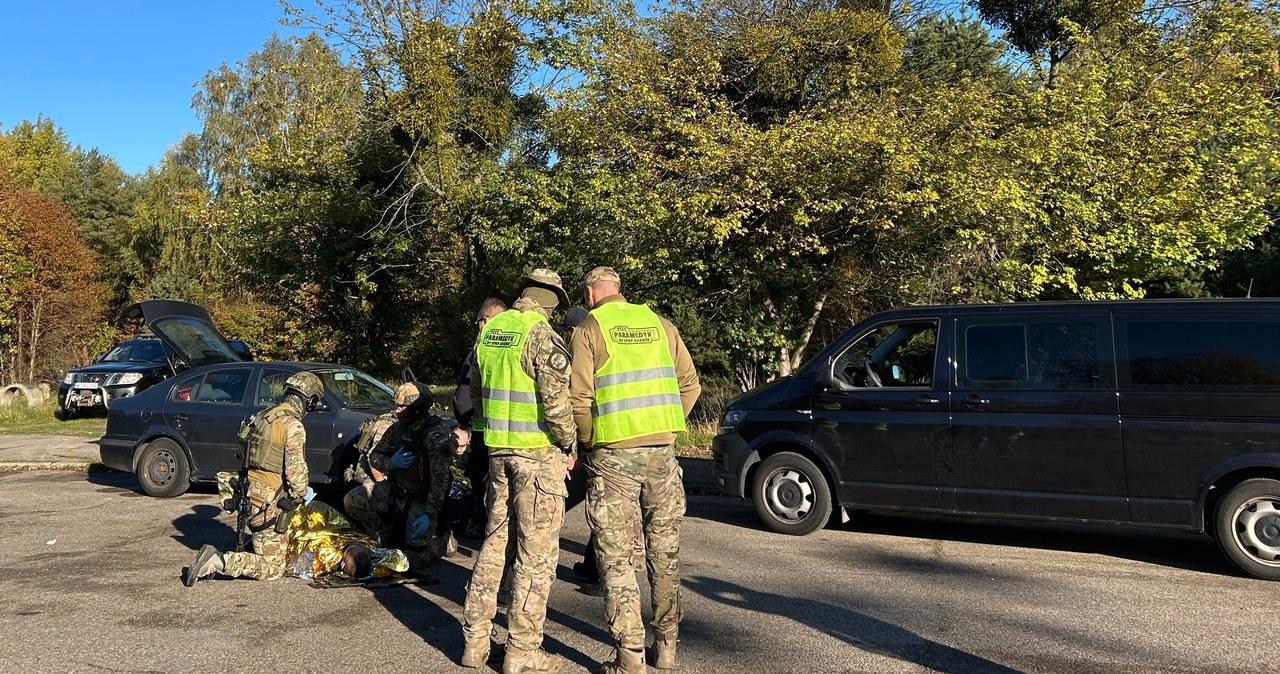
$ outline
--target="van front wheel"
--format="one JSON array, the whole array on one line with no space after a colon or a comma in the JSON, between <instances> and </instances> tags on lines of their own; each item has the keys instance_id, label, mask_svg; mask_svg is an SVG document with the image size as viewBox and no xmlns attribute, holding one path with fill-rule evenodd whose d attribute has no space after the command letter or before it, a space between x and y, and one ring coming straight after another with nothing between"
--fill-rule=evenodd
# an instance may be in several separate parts
<instances>
[{"instance_id":1,"label":"van front wheel","mask_svg":"<svg viewBox=\"0 0 1280 674\"><path fill-rule=\"evenodd\" d=\"M752 490L752 497L757 513L768 529L780 533L795 535L806 535L823 528L831 516L833 506L831 492L825 477L819 468L805 456L790 452L782 452L766 458L756 470Z\"/></svg>"},{"instance_id":2,"label":"van front wheel","mask_svg":"<svg viewBox=\"0 0 1280 674\"><path fill-rule=\"evenodd\" d=\"M1227 557L1242 570L1255 577L1270 580L1280 580L1280 481L1264 478L1248 479L1235 487L1220 501L1216 514L1217 537Z\"/></svg>"}]
</instances>

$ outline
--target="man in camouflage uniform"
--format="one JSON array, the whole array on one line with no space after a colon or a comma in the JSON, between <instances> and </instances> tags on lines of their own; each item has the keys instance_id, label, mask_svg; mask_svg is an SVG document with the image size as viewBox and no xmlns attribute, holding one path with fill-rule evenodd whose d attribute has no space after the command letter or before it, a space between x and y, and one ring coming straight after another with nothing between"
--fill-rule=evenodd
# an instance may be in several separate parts
<instances>
[{"instance_id":1,"label":"man in camouflage uniform","mask_svg":"<svg viewBox=\"0 0 1280 674\"><path fill-rule=\"evenodd\" d=\"M440 414L430 407L430 397L424 396L418 396L398 413L396 422L388 428L369 455L370 468L388 476L384 480L362 484L349 491L344 498L345 509L351 519L359 523L381 548L391 544L391 531L385 516L394 513L405 515L404 540L412 568L419 568L452 552L454 544L446 529L441 527L441 513L452 479L450 468L455 448L466 441L452 418Z\"/></svg>"},{"instance_id":2,"label":"man in camouflage uniform","mask_svg":"<svg viewBox=\"0 0 1280 674\"><path fill-rule=\"evenodd\" d=\"M385 473L374 469L369 463L369 455L386 431L393 425L400 414L419 397L418 384L408 382L400 385L394 393L395 409L372 418L361 425L361 433L357 442L358 457L354 465L348 468L346 479L349 488L355 485L367 485L385 478Z\"/></svg>"},{"instance_id":3,"label":"man in camouflage uniform","mask_svg":"<svg viewBox=\"0 0 1280 674\"><path fill-rule=\"evenodd\" d=\"M317 376L309 372L298 372L286 379L283 401L261 415L250 433L248 447L250 465L248 495L255 514L248 520L254 553L242 552L222 553L210 545L202 546L187 573L185 584L190 588L200 579L214 573L270 581L284 574L288 539L287 531L276 525L281 516L306 500L309 489L309 472L305 457L306 432L301 420L323 397L323 384ZM219 488L224 504L234 500L229 480L219 478Z\"/></svg>"},{"instance_id":4,"label":"man in camouflage uniform","mask_svg":"<svg viewBox=\"0 0 1280 674\"><path fill-rule=\"evenodd\" d=\"M681 617L678 568L679 534L686 503L680 470L674 454L675 433L686 430L684 420L701 392L698 376L677 328L644 305L629 304L621 294L620 276L610 267L597 267L585 279L585 299L591 315L580 324L572 336L572 401L579 439L590 448L588 458L588 519L596 536L596 548L606 595L606 615L616 650L614 660L603 665L604 674L642 674L645 670L644 650L645 633L633 560L635 554L633 523L641 519L654 615L655 667L674 668L679 621Z\"/></svg>"},{"instance_id":5,"label":"man in camouflage uniform","mask_svg":"<svg viewBox=\"0 0 1280 674\"><path fill-rule=\"evenodd\" d=\"M504 674L549 674L561 670L563 659L541 650L547 598L558 562L559 532L563 518L566 473L573 463L576 431L569 399L569 358L566 347L547 320L557 307L568 303L558 273L540 268L518 281L521 295L512 308L486 323L478 343L471 392L473 406L483 418L485 437L490 453L487 497L488 515L486 535L469 583L463 613L466 644L460 664L469 667L483 667L490 652L490 636L509 538L516 540L510 607L507 614L508 638L502 670Z\"/></svg>"}]
</instances>

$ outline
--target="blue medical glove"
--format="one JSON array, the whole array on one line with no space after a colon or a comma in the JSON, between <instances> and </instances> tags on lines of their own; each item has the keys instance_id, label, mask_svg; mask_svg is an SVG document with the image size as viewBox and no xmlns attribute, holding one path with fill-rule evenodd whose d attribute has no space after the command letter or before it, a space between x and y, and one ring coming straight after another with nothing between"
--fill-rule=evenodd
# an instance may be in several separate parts
<instances>
[{"instance_id":1,"label":"blue medical glove","mask_svg":"<svg viewBox=\"0 0 1280 674\"><path fill-rule=\"evenodd\" d=\"M409 529L408 543L415 546L420 545L429 535L431 528L431 516L424 514L412 522Z\"/></svg>"},{"instance_id":2,"label":"blue medical glove","mask_svg":"<svg viewBox=\"0 0 1280 674\"><path fill-rule=\"evenodd\" d=\"M416 460L416 455L411 451L401 447L391 458L389 462L391 467L398 470L408 468L413 465Z\"/></svg>"},{"instance_id":3,"label":"blue medical glove","mask_svg":"<svg viewBox=\"0 0 1280 674\"><path fill-rule=\"evenodd\" d=\"M314 498L315 498L316 494L313 488L308 487L304 496L303 501L304 504L310 504Z\"/></svg>"}]
</instances>

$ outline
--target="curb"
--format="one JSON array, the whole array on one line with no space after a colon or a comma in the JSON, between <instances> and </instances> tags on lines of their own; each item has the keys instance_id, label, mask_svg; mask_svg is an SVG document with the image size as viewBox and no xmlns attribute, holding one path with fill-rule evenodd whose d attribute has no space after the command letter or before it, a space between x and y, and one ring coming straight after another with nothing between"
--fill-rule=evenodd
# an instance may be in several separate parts
<instances>
[{"instance_id":1,"label":"curb","mask_svg":"<svg viewBox=\"0 0 1280 674\"><path fill-rule=\"evenodd\" d=\"M84 472L86 473L119 472L100 463L94 462L0 462L0 473L47 471Z\"/></svg>"}]
</instances>

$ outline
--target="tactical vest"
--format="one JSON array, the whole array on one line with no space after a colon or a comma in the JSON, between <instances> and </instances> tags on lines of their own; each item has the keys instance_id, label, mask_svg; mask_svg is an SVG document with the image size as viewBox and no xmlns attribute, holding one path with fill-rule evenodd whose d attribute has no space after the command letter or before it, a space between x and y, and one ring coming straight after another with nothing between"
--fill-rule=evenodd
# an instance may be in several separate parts
<instances>
[{"instance_id":1,"label":"tactical vest","mask_svg":"<svg viewBox=\"0 0 1280 674\"><path fill-rule=\"evenodd\" d=\"M546 318L536 311L521 311L513 309L502 313L487 322L481 333L477 348L477 360L481 375L483 407L483 430L486 445L492 448L539 448L554 444L548 427L535 380L526 373L521 364L521 354L531 329L538 323L547 323Z\"/></svg>"},{"instance_id":2,"label":"tactical vest","mask_svg":"<svg viewBox=\"0 0 1280 674\"><path fill-rule=\"evenodd\" d=\"M283 474L284 466L284 455L287 436L285 423L275 423L287 417L297 418L294 409L287 403L282 403L262 414L251 426L248 433L249 460L251 467L273 473Z\"/></svg>"},{"instance_id":3,"label":"tactical vest","mask_svg":"<svg viewBox=\"0 0 1280 674\"><path fill-rule=\"evenodd\" d=\"M387 422L387 428L396 421L396 416L394 412L388 412L367 419L362 423L359 429L359 438L355 446L356 449L359 453L366 454L372 450L376 443L380 439L381 434L375 433L376 428L380 422Z\"/></svg>"},{"instance_id":4,"label":"tactical vest","mask_svg":"<svg viewBox=\"0 0 1280 674\"><path fill-rule=\"evenodd\" d=\"M622 302L608 302L595 308L590 314L599 322L609 358L594 374L595 400L592 407L593 423L593 444L607 444L659 433L685 431L686 427L675 369L666 333L657 315L645 305Z\"/></svg>"}]
</instances>

